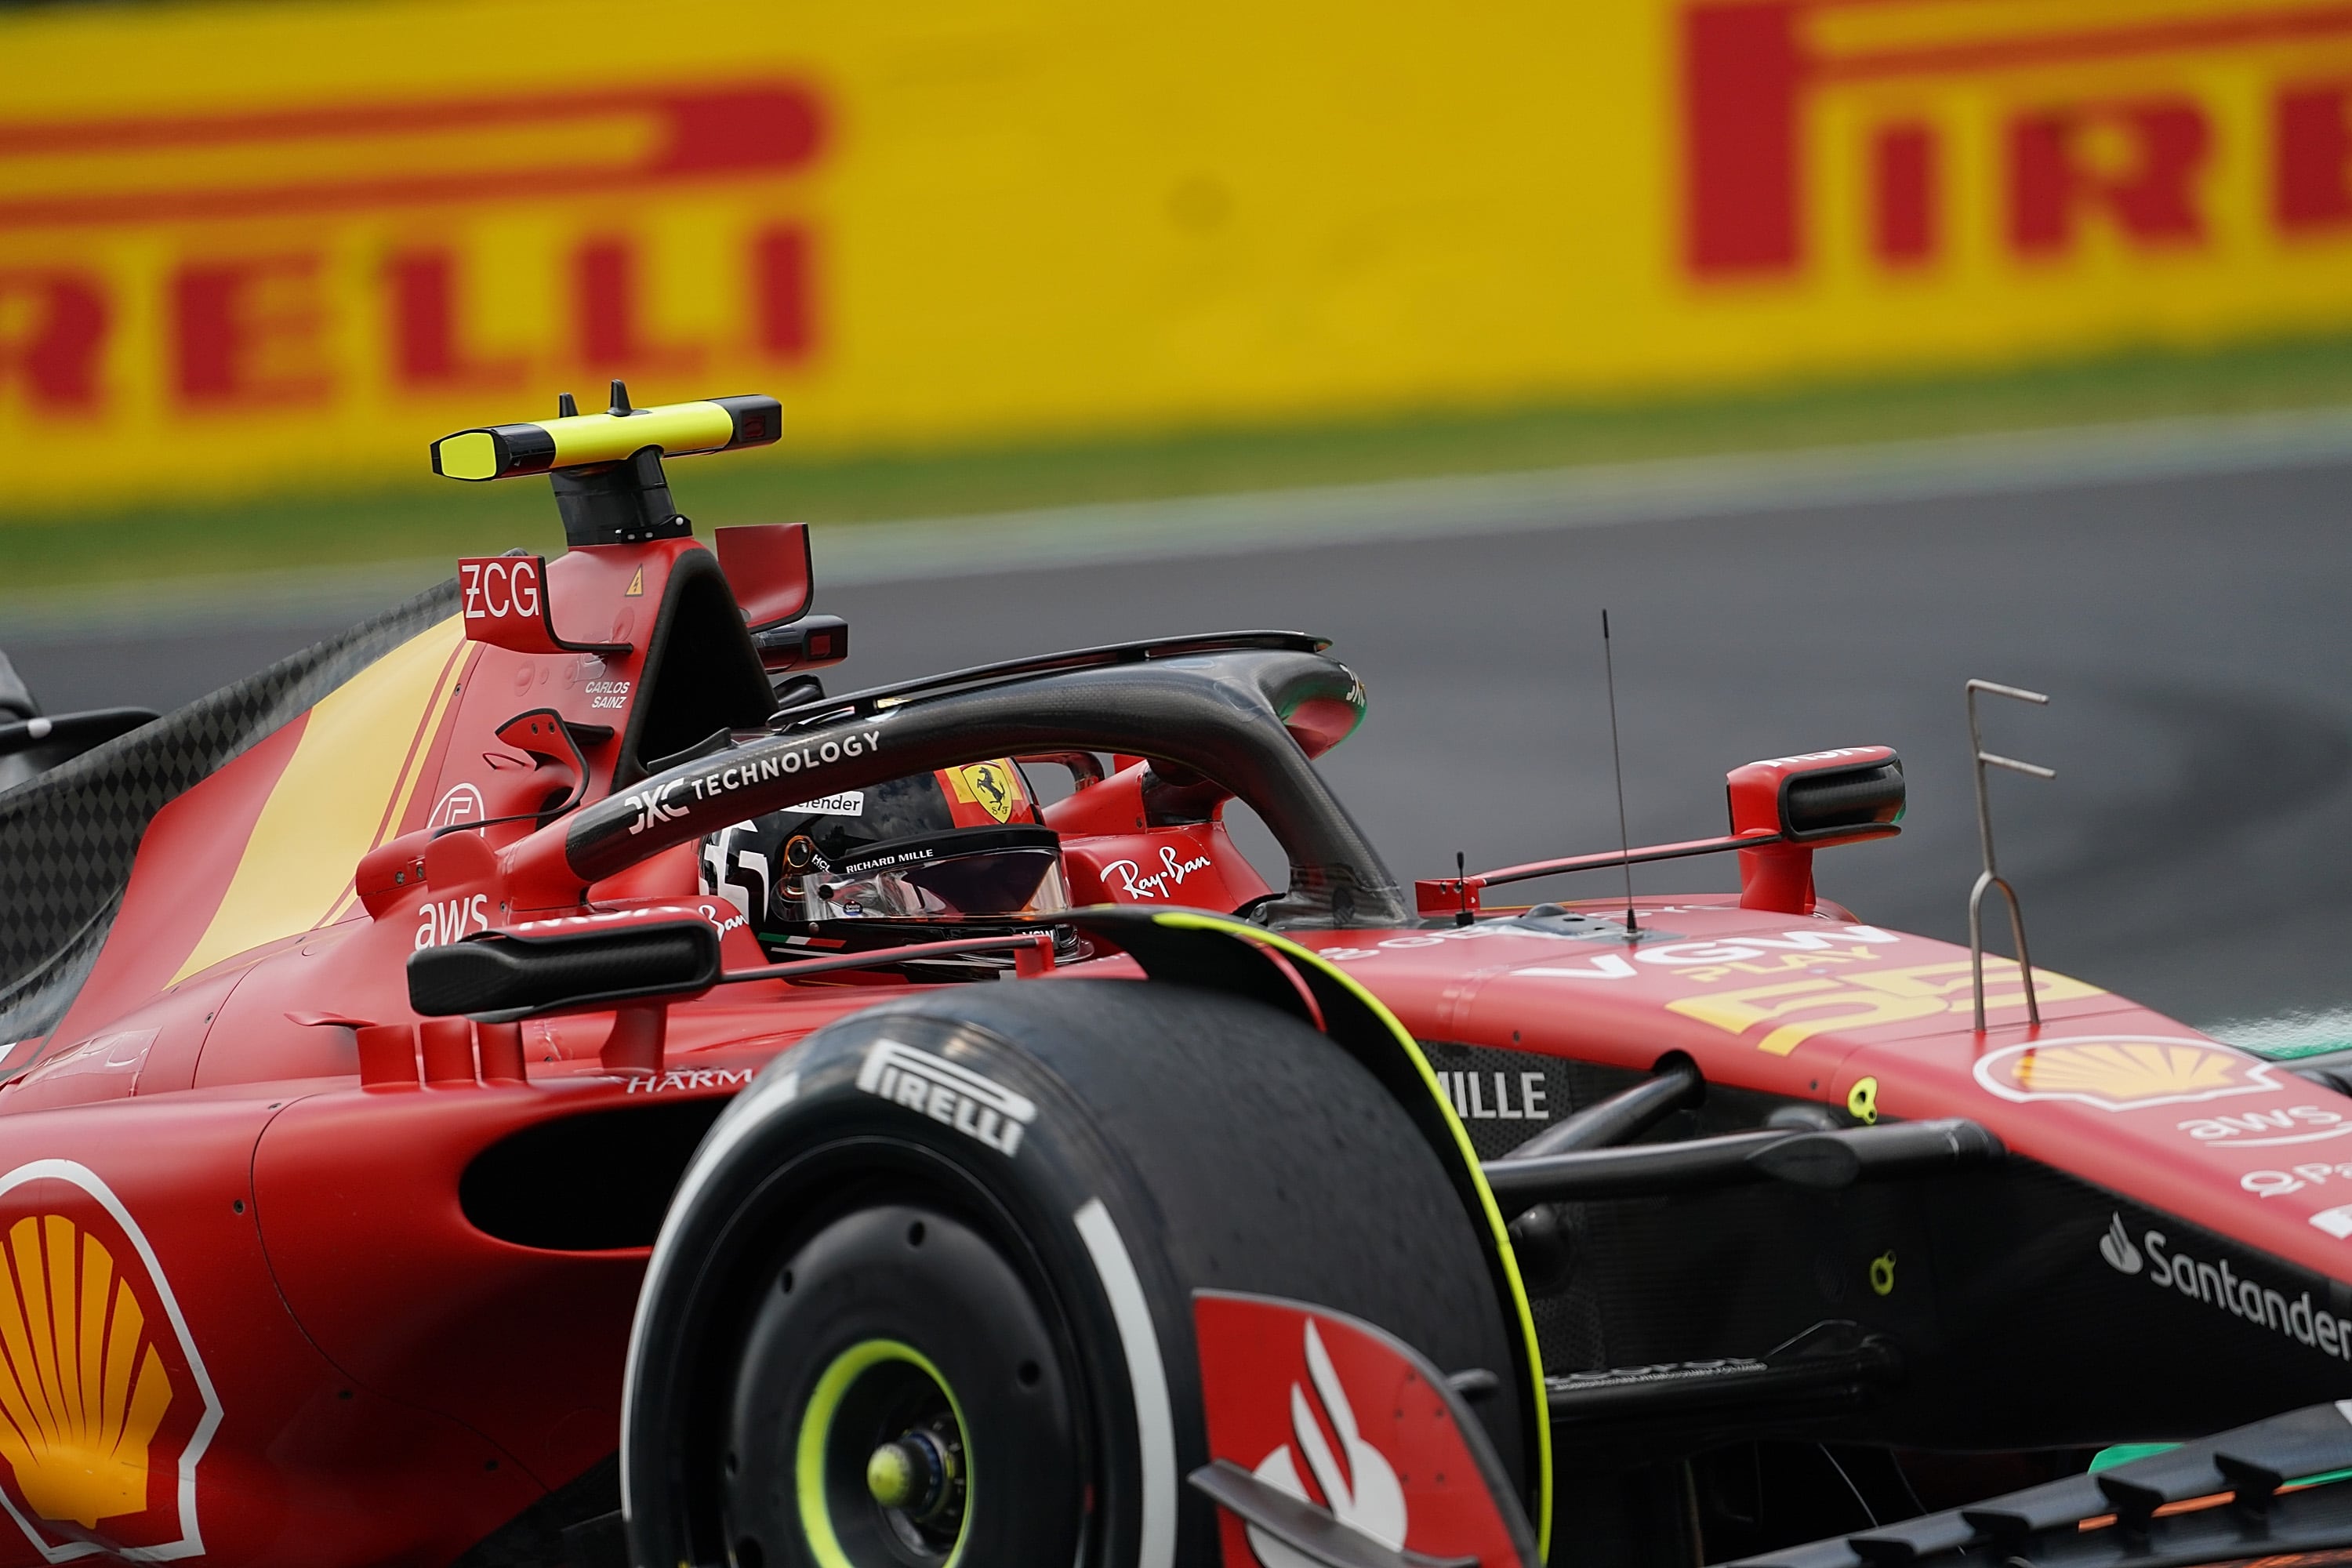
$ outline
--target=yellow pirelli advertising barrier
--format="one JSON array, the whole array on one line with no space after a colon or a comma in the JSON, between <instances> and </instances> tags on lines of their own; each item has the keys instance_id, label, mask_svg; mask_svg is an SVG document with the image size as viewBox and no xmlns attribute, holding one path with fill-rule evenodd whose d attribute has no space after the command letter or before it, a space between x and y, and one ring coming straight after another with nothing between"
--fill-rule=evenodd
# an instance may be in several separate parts
<instances>
[{"instance_id":1,"label":"yellow pirelli advertising barrier","mask_svg":"<svg viewBox=\"0 0 2352 1568\"><path fill-rule=\"evenodd\" d=\"M1465 6L1204 1L1169 10L1022 0L866 5L271 0L268 4L41 9L0 19L0 439L17 506L225 494L421 471L430 437L626 377L643 404L730 390L781 395L789 451L882 450L1767 384L1790 377L1968 367L2142 343L2198 345L2352 325L2352 3L2309 0L1507 0Z\"/></svg>"}]
</instances>

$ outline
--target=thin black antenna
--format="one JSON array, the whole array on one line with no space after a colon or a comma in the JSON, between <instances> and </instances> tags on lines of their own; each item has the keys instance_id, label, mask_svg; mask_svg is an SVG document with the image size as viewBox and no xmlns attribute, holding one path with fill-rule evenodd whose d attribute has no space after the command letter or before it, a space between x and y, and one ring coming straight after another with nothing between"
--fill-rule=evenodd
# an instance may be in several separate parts
<instances>
[{"instance_id":1,"label":"thin black antenna","mask_svg":"<svg viewBox=\"0 0 2352 1568\"><path fill-rule=\"evenodd\" d=\"M1456 926L1467 926L1475 922L1469 910L1466 885L1466 862L1465 854L1457 849L1457 877L1456 880L1458 905L1455 920Z\"/></svg>"},{"instance_id":2,"label":"thin black antenna","mask_svg":"<svg viewBox=\"0 0 2352 1568\"><path fill-rule=\"evenodd\" d=\"M1613 689L1613 657L1612 651L1608 613L1604 607L1601 613L1605 670L1612 749L1612 766L1614 771L1626 900L1626 926L1629 932L1639 934L1631 879L1630 839L1627 828L1622 778L1622 759Z\"/></svg>"}]
</instances>

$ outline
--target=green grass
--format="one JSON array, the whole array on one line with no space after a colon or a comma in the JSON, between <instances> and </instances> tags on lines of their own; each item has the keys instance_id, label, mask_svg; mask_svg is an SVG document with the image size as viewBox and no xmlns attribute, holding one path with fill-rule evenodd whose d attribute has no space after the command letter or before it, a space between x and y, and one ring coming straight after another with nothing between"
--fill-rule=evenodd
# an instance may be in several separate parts
<instances>
[{"instance_id":1,"label":"green grass","mask_svg":"<svg viewBox=\"0 0 2352 1568\"><path fill-rule=\"evenodd\" d=\"M1275 428L1201 431L1087 443L816 459L773 452L682 463L671 474L681 506L705 526L759 521L838 521L927 516L1738 451L1755 451L2126 419L2352 403L2352 336L2197 353L2147 351L1963 377L1810 384L1769 395L1519 407ZM544 485L530 481L459 489L424 474L369 491L263 497L240 503L0 518L0 592L272 567L340 564L479 552L521 544L554 551L562 542Z\"/></svg>"}]
</instances>

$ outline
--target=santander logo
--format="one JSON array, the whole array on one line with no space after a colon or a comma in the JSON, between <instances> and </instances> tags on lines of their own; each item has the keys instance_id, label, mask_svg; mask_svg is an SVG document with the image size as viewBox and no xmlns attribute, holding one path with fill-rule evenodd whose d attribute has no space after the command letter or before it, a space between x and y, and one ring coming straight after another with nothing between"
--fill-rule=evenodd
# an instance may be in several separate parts
<instances>
[{"instance_id":1,"label":"santander logo","mask_svg":"<svg viewBox=\"0 0 2352 1568\"><path fill-rule=\"evenodd\" d=\"M2144 1266L2142 1254L2128 1237L2119 1213L2111 1215L2111 1226L2097 1243L2100 1254L2111 1268L2125 1275L2137 1275Z\"/></svg>"},{"instance_id":2,"label":"santander logo","mask_svg":"<svg viewBox=\"0 0 2352 1568\"><path fill-rule=\"evenodd\" d=\"M1324 1532L1335 1550L1355 1542L1363 1558L1531 1565L1541 1563L1534 1527L1520 1507L1508 1473L1437 1367L1415 1348L1380 1327L1319 1303L1206 1289L1194 1291L1193 1311L1209 1453L1223 1482L1205 1482L1196 1471L1190 1484L1215 1497L1218 1485L1248 1486L1257 1506L1278 1507L1274 1494L1353 1533ZM1233 1568L1311 1568L1336 1559L1310 1557L1255 1523L1259 1509L1240 1505L1236 1492L1221 1500L1219 1563Z\"/></svg>"},{"instance_id":3,"label":"santander logo","mask_svg":"<svg viewBox=\"0 0 2352 1568\"><path fill-rule=\"evenodd\" d=\"M1402 1548L1408 1536L1406 1501L1393 1465L1361 1435L1355 1413L1312 1318L1305 1325L1305 1355L1313 1394L1293 1382L1289 1389L1292 1439L1270 1451L1253 1470L1257 1479L1304 1502L1323 1502L1337 1520L1395 1551ZM1246 1531L1251 1550L1263 1568L1318 1568L1318 1562L1251 1525ZM1299 1456L1321 1497L1316 1499L1300 1472Z\"/></svg>"}]
</instances>

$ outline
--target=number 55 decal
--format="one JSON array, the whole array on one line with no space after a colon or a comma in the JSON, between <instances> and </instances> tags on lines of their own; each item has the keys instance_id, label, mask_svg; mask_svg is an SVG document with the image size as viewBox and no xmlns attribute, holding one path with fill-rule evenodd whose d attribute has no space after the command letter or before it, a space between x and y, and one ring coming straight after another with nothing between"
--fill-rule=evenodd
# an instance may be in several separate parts
<instances>
[{"instance_id":1,"label":"number 55 decal","mask_svg":"<svg viewBox=\"0 0 2352 1568\"><path fill-rule=\"evenodd\" d=\"M1973 1011L1969 963L1950 963L1797 980L1669 1002L1667 1009L1738 1036L1771 1024L1756 1046L1767 1053L1786 1056L1810 1037L1834 1029L1862 1029L1942 1015ZM2013 963L1987 961L1987 1008L2024 1006L2024 996ZM2099 989L2059 973L2036 970L2036 996L2044 1005L2103 994Z\"/></svg>"}]
</instances>

